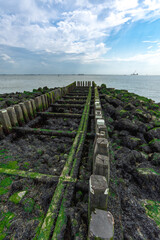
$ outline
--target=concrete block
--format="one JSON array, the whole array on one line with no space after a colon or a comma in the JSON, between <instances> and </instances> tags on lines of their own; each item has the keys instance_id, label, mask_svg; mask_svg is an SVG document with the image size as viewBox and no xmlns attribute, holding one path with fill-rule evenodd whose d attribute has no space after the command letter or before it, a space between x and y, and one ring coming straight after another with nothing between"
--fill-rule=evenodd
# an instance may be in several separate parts
<instances>
[{"instance_id":1,"label":"concrete block","mask_svg":"<svg viewBox=\"0 0 160 240\"><path fill-rule=\"evenodd\" d=\"M92 175L90 176L89 185L90 189L89 190L89 210L90 212L94 211L95 208L103 209L106 210L107 208L107 203L109 190L106 178L104 176L98 175Z\"/></svg>"},{"instance_id":2,"label":"concrete block","mask_svg":"<svg viewBox=\"0 0 160 240\"><path fill-rule=\"evenodd\" d=\"M113 240L114 234L114 219L112 215L109 211L99 210L101 209L96 209L94 210L96 211L92 212L90 221L89 228L88 239L91 240L97 240L95 239L104 240Z\"/></svg>"},{"instance_id":3,"label":"concrete block","mask_svg":"<svg viewBox=\"0 0 160 240\"><path fill-rule=\"evenodd\" d=\"M7 110L10 120L12 126L14 127L18 126L18 122L16 114L14 107L9 107L5 110Z\"/></svg>"},{"instance_id":4,"label":"concrete block","mask_svg":"<svg viewBox=\"0 0 160 240\"><path fill-rule=\"evenodd\" d=\"M33 119L34 116L33 113L32 105L30 100L26 101L24 103L27 110L28 115L30 119Z\"/></svg>"},{"instance_id":5,"label":"concrete block","mask_svg":"<svg viewBox=\"0 0 160 240\"><path fill-rule=\"evenodd\" d=\"M24 123L25 122L24 119L23 113L21 108L19 104L15 104L17 105L14 105L14 107L16 114L19 125L22 126Z\"/></svg>"},{"instance_id":6,"label":"concrete block","mask_svg":"<svg viewBox=\"0 0 160 240\"><path fill-rule=\"evenodd\" d=\"M38 112L39 111L43 111L42 101L41 96L39 96L35 98L36 111Z\"/></svg>"},{"instance_id":7,"label":"concrete block","mask_svg":"<svg viewBox=\"0 0 160 240\"><path fill-rule=\"evenodd\" d=\"M3 127L4 132L7 134L9 134L11 131L12 126L11 123L8 113L6 109L2 109L1 111L0 109L0 122Z\"/></svg>"},{"instance_id":8,"label":"concrete block","mask_svg":"<svg viewBox=\"0 0 160 240\"><path fill-rule=\"evenodd\" d=\"M98 175L104 176L107 180L109 186L110 174L110 167L109 156L102 155L98 154L97 156L96 154L95 160L93 166L93 174Z\"/></svg>"},{"instance_id":9,"label":"concrete block","mask_svg":"<svg viewBox=\"0 0 160 240\"><path fill-rule=\"evenodd\" d=\"M36 116L37 114L36 109L35 100L34 99L30 99L33 111L33 115Z\"/></svg>"}]
</instances>

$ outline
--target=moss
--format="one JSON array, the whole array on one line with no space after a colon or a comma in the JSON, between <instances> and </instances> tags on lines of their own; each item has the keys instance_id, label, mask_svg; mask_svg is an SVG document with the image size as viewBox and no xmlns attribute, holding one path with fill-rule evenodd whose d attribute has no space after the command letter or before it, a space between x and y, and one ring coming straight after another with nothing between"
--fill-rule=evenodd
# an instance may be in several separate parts
<instances>
[{"instance_id":1,"label":"moss","mask_svg":"<svg viewBox=\"0 0 160 240\"><path fill-rule=\"evenodd\" d=\"M23 167L26 169L28 169L30 164L29 162L24 162Z\"/></svg>"},{"instance_id":2,"label":"moss","mask_svg":"<svg viewBox=\"0 0 160 240\"><path fill-rule=\"evenodd\" d=\"M144 199L146 200L142 200L141 203L142 205L145 209L146 213L150 218L154 220L158 227L160 228L160 201L155 201Z\"/></svg>"},{"instance_id":3,"label":"moss","mask_svg":"<svg viewBox=\"0 0 160 240\"><path fill-rule=\"evenodd\" d=\"M3 101L5 99L1 98L0 97L0 101Z\"/></svg>"},{"instance_id":4,"label":"moss","mask_svg":"<svg viewBox=\"0 0 160 240\"><path fill-rule=\"evenodd\" d=\"M11 196L9 199L9 201L14 202L12 203L18 204L25 195L26 195L27 191L19 191L21 192L17 192L12 195Z\"/></svg>"},{"instance_id":5,"label":"moss","mask_svg":"<svg viewBox=\"0 0 160 240\"><path fill-rule=\"evenodd\" d=\"M4 231L9 228L11 224L10 221L15 217L14 213L7 211L9 212L5 212L1 211L0 214L0 239L4 239L2 237L6 236L6 233Z\"/></svg>"},{"instance_id":6,"label":"moss","mask_svg":"<svg viewBox=\"0 0 160 240\"><path fill-rule=\"evenodd\" d=\"M150 174L160 176L160 174L155 171L154 169L150 168L138 168L137 171L142 174L147 175L152 175Z\"/></svg>"},{"instance_id":7,"label":"moss","mask_svg":"<svg viewBox=\"0 0 160 240\"><path fill-rule=\"evenodd\" d=\"M31 213L33 210L35 203L35 201L31 198L27 198L21 203L25 206L24 207L25 212L27 212Z\"/></svg>"},{"instance_id":8,"label":"moss","mask_svg":"<svg viewBox=\"0 0 160 240\"><path fill-rule=\"evenodd\" d=\"M150 145L156 142L160 142L160 139L154 138L156 139L154 139L149 142L149 146Z\"/></svg>"},{"instance_id":9,"label":"moss","mask_svg":"<svg viewBox=\"0 0 160 240\"><path fill-rule=\"evenodd\" d=\"M12 183L12 179L9 177L7 177L0 182L0 186L5 187L10 186Z\"/></svg>"},{"instance_id":10,"label":"moss","mask_svg":"<svg viewBox=\"0 0 160 240\"><path fill-rule=\"evenodd\" d=\"M0 195L2 195L6 194L9 190L3 187L0 187Z\"/></svg>"}]
</instances>

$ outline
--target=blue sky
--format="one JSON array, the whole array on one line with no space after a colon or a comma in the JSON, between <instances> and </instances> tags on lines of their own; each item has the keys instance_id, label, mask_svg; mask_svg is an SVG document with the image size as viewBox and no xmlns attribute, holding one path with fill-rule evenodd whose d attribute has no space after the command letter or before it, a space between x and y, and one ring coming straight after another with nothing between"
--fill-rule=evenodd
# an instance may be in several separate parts
<instances>
[{"instance_id":1,"label":"blue sky","mask_svg":"<svg viewBox=\"0 0 160 240\"><path fill-rule=\"evenodd\" d=\"M27 74L31 73L40 74L58 74L62 73L73 74L81 73L92 74L130 74L136 71L140 74L160 74L160 0L61 0L0 0L0 74L14 73L17 74Z\"/></svg>"}]
</instances>

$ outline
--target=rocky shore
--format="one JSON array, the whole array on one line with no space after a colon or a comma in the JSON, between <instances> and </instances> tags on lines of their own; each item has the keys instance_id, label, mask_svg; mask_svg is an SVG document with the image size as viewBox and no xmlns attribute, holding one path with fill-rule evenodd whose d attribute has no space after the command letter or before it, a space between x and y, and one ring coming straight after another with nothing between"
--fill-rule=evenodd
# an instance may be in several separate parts
<instances>
[{"instance_id":1,"label":"rocky shore","mask_svg":"<svg viewBox=\"0 0 160 240\"><path fill-rule=\"evenodd\" d=\"M33 91L32 92L28 91L21 92L11 93L0 94L0 109L6 108L19 103L33 98L34 99L36 97L51 91L55 89L56 88L49 88L46 86L42 88L41 87L37 89L33 89Z\"/></svg>"},{"instance_id":2,"label":"rocky shore","mask_svg":"<svg viewBox=\"0 0 160 240\"><path fill-rule=\"evenodd\" d=\"M112 88L108 88L103 84L99 89L102 95L101 100L110 141L111 163L111 169L110 190L108 206L108 210L112 212L115 222L115 234L114 239L121 240L159 240L160 238L160 105L149 99L124 90L117 90Z\"/></svg>"}]
</instances>

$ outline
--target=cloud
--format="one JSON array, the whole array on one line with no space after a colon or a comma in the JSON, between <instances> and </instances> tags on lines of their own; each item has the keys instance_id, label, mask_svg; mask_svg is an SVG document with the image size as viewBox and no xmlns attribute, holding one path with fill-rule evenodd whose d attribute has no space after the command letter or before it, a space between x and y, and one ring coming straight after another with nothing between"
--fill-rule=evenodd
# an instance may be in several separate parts
<instances>
[{"instance_id":1,"label":"cloud","mask_svg":"<svg viewBox=\"0 0 160 240\"><path fill-rule=\"evenodd\" d=\"M5 54L1 54L0 56L2 60L6 61L6 62L14 64L15 62L9 55Z\"/></svg>"},{"instance_id":2,"label":"cloud","mask_svg":"<svg viewBox=\"0 0 160 240\"><path fill-rule=\"evenodd\" d=\"M41 50L51 54L65 54L69 58L79 59L83 62L88 61L93 61L104 57L111 48L111 47L107 45L107 39L115 28L118 32L124 25L124 24L140 20L152 20L160 17L160 2L155 0L147 0L141 1L135 0L111 0L107 1L83 0L70 0L66 1L62 0L28 0L18 1L20 0L4 1L0 0L0 44L7 46L23 48L27 50L32 51L38 54ZM153 41L146 41L143 43L153 43Z\"/></svg>"}]
</instances>

